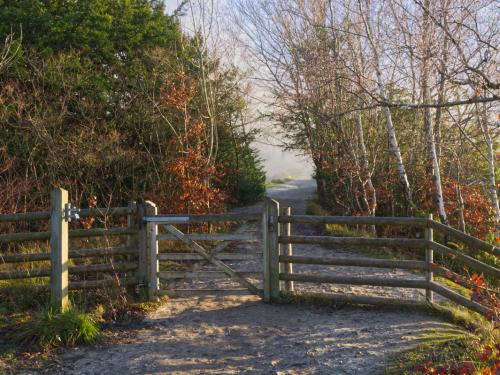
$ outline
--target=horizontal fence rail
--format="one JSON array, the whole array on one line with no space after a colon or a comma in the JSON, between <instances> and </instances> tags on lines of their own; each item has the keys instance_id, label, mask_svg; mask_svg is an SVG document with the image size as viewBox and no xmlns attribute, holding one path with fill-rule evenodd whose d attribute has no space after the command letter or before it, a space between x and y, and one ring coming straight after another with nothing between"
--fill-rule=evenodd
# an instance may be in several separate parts
<instances>
[{"instance_id":1,"label":"horizontal fence rail","mask_svg":"<svg viewBox=\"0 0 500 375\"><path fill-rule=\"evenodd\" d=\"M351 245L381 247L388 246L392 247L396 246L400 247L417 248L426 248L426 243L421 240L417 239L387 238L375 238L353 237L314 236L302 236L292 235L290 236L280 236L278 239L279 243L288 244L288 243L303 244L338 245Z\"/></svg>"},{"instance_id":2,"label":"horizontal fence rail","mask_svg":"<svg viewBox=\"0 0 500 375\"><path fill-rule=\"evenodd\" d=\"M493 245L459 231L446 225L437 222L429 219L429 226L445 235L455 239L475 249L481 250L500 257L500 247Z\"/></svg>"},{"instance_id":3,"label":"horizontal fence rail","mask_svg":"<svg viewBox=\"0 0 500 375\"><path fill-rule=\"evenodd\" d=\"M98 272L123 271L128 271L137 269L138 265L131 262L127 263L123 263L109 264L110 263L102 264L80 265L69 267L69 274L77 274ZM51 268L37 268L39 269L23 270L0 272L0 280L34 278L51 276Z\"/></svg>"},{"instance_id":4,"label":"horizontal fence rail","mask_svg":"<svg viewBox=\"0 0 500 375\"><path fill-rule=\"evenodd\" d=\"M406 288L425 289L429 286L424 279L420 280L402 279L394 279L379 277L348 276L326 275L295 274L283 274L285 273L279 275L280 280L284 280L301 282L316 283L346 284L351 285L363 285L378 286L391 287Z\"/></svg>"},{"instance_id":5,"label":"horizontal fence rail","mask_svg":"<svg viewBox=\"0 0 500 375\"><path fill-rule=\"evenodd\" d=\"M179 224L200 223L223 222L242 222L246 221L248 222L257 221L261 219L261 214L200 214L198 215L162 215L148 216L144 217L144 221L159 224Z\"/></svg>"},{"instance_id":6,"label":"horizontal fence rail","mask_svg":"<svg viewBox=\"0 0 500 375\"><path fill-rule=\"evenodd\" d=\"M160 253L157 258L161 261L198 261L205 260L205 258L199 254L189 253ZM220 260L249 260L254 259L254 254L263 254L254 252L251 254L229 253L217 253L217 258Z\"/></svg>"},{"instance_id":7,"label":"horizontal fence rail","mask_svg":"<svg viewBox=\"0 0 500 375\"><path fill-rule=\"evenodd\" d=\"M82 229L69 230L69 238L95 237L110 236L118 236L123 235L136 234L137 230L132 229L125 227L119 227L117 228L104 228ZM31 241L48 240L52 237L50 232L20 232L22 233L0 234L0 243L17 242Z\"/></svg>"},{"instance_id":8,"label":"horizontal fence rail","mask_svg":"<svg viewBox=\"0 0 500 375\"><path fill-rule=\"evenodd\" d=\"M260 240L259 236L254 235L250 234L229 234L231 233L223 234L187 234L186 238L196 241L256 241ZM158 235L156 240L165 241L178 241L178 238L172 235Z\"/></svg>"},{"instance_id":9,"label":"horizontal fence rail","mask_svg":"<svg viewBox=\"0 0 500 375\"><path fill-rule=\"evenodd\" d=\"M322 265L350 266L384 268L393 268L421 270L425 270L428 268L428 264L424 261L404 260L381 259L365 258L346 258L338 257L334 258L326 257L314 257L281 255L279 258L280 262L287 263L303 264Z\"/></svg>"},{"instance_id":10,"label":"horizontal fence rail","mask_svg":"<svg viewBox=\"0 0 500 375\"><path fill-rule=\"evenodd\" d=\"M92 208L77 210L79 217L127 217L127 226L107 228L68 229L67 192L57 188L58 200L53 199L50 211L20 213L0 215L0 223L12 223L50 220L51 230L46 232L0 233L0 245L28 241L50 241L51 252L0 254L0 265L7 265L0 273L0 280L50 278L51 285L41 285L41 289L51 291L51 300L63 305L68 290L108 287L117 283L123 286L133 285L146 289L152 298L159 295L182 296L230 292L235 290L212 289L198 290L159 290L159 280L169 280L230 277L242 284L241 294L254 293L267 300L278 300L283 293L294 295L294 283L327 283L343 285L368 285L380 287L422 289L426 291L427 302L433 302L433 292L485 316L491 312L489 307L465 297L434 280L434 275L441 276L468 289L476 288L500 296L499 290L473 285L466 279L435 262L434 252L450 257L457 263L496 280L500 277L500 269L476 259L474 251L466 254L448 244L434 242L433 230L475 251L500 256L500 248L428 218L404 217L367 217L292 215L290 210L280 211L278 201L266 200L263 212L252 214L158 215L156 206L150 201L139 204L132 202L127 207ZM335 224L351 226L401 226L411 228L410 233L417 233L416 238L348 237L292 235L291 224ZM421 260L374 259L366 257L348 257L293 255L292 244L328 245L354 247L415 249ZM235 271L222 262L252 259L250 254L219 252L215 255L208 252L195 241L222 241L215 248L233 241L262 241L262 250L264 290L258 289L244 277L256 277L262 273L248 270ZM334 274L328 269L312 274L293 273L293 264L308 264L322 266L367 267L411 270L416 271L415 278L390 278ZM183 233L171 225L223 223L261 222L261 235L234 232L228 233ZM377 296L364 296L334 293L328 294L316 294L317 297L333 299L340 302L382 305L400 304L411 306L422 305L422 301L413 301ZM159 261L212 262L219 270L206 272L184 271L159 271ZM127 238L126 245L103 244L95 248L71 249L67 239L123 236ZM192 249L193 253L159 253L157 241L181 241ZM86 266L69 261L86 258ZM29 263L30 269L19 269L19 263ZM115 256L120 257L115 261L107 258Z\"/></svg>"},{"instance_id":11,"label":"horizontal fence rail","mask_svg":"<svg viewBox=\"0 0 500 375\"><path fill-rule=\"evenodd\" d=\"M272 222L267 226L272 234L267 234L267 238L274 238L266 247L269 271L268 296L301 296L294 291L293 283L306 283L350 285L364 285L380 287L421 289L426 291L427 302L433 303L433 292L465 307L484 315L492 314L492 306L486 306L470 298L464 296L434 280L434 275L441 276L467 289L477 289L500 296L500 291L494 288L473 285L465 278L436 263L433 256L433 251L452 258L457 263L499 280L500 270L458 250L434 241L433 230L437 231L447 238L456 240L476 251L482 251L495 255L500 255L500 248L473 237L428 218L318 216L306 215L291 215L289 210L284 214L276 215L281 226L273 226ZM421 228L420 238L339 237L331 236L291 235L289 224L337 224L351 226L377 226L392 225ZM425 256L425 260L376 259L364 257L336 257L293 255L292 244L307 244L378 248L384 247L395 248L405 248L421 250L420 256ZM313 274L293 273L293 264L305 264L323 266L368 267L413 270L421 273L420 277L416 273L414 278L400 278L396 279L380 277L331 274L332 270L317 271ZM334 300L339 302L381 305L423 305L422 301L415 301L375 296L366 296L332 293L306 293L308 297ZM280 209L277 202L270 200L266 205L274 207L274 214ZM279 253L277 259L273 253ZM287 284L293 286L285 288Z\"/></svg>"},{"instance_id":12,"label":"horizontal fence rail","mask_svg":"<svg viewBox=\"0 0 500 375\"><path fill-rule=\"evenodd\" d=\"M0 280L16 280L42 278L29 286L50 291L51 303L58 308L63 308L68 302L68 290L96 288L119 284L124 286L139 285L141 263L138 258L140 251L137 240L141 230L138 224L140 207L134 201L125 207L113 207L80 209L72 208L68 201L68 193L62 189L54 189L51 194L51 211L5 214L0 215L0 223L13 223L50 220L50 231L42 232L0 233L0 244L11 244L29 241L50 241L50 252L27 253L10 252L0 255L0 266L4 266L0 273ZM89 217L126 217L128 226L121 227L78 229L69 229L69 222ZM126 246L112 246L83 249L70 249L69 238L80 238L113 237L114 236L126 236ZM85 266L69 261L88 257ZM50 277L50 285L37 284ZM116 259L107 258L116 256L120 257ZM110 278L101 278L107 274ZM31 263L23 266L22 263Z\"/></svg>"},{"instance_id":13,"label":"horizontal fence rail","mask_svg":"<svg viewBox=\"0 0 500 375\"><path fill-rule=\"evenodd\" d=\"M316 224L333 224L356 225L408 225L420 227L426 227L428 224L428 219L424 218L400 217L380 217L358 216L325 216L303 215L279 215L279 222L284 223Z\"/></svg>"},{"instance_id":14,"label":"horizontal fence rail","mask_svg":"<svg viewBox=\"0 0 500 375\"><path fill-rule=\"evenodd\" d=\"M196 272L182 271L169 271L167 272L160 272L158 273L160 280L166 280L189 279L214 279L227 278L227 274L221 271L200 271ZM236 275L237 274L243 277L257 277L261 275L262 271L236 271Z\"/></svg>"},{"instance_id":15,"label":"horizontal fence rail","mask_svg":"<svg viewBox=\"0 0 500 375\"><path fill-rule=\"evenodd\" d=\"M117 255L131 255L138 254L138 250L125 247L117 247L113 248L105 248L85 249L69 250L69 259L92 257L99 257ZM5 263L17 263L50 260L51 253L45 253L14 254L0 255L0 264Z\"/></svg>"},{"instance_id":16,"label":"horizontal fence rail","mask_svg":"<svg viewBox=\"0 0 500 375\"><path fill-rule=\"evenodd\" d=\"M50 212L24 212L26 213L5 214L1 214L0 217L0 223L5 222L31 221L39 221L46 220L50 219Z\"/></svg>"}]
</instances>

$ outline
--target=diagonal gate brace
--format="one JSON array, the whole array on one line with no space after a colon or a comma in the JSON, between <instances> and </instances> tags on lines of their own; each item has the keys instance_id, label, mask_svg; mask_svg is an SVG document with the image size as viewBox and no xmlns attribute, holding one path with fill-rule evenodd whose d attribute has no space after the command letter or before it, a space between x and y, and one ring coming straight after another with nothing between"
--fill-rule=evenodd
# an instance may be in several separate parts
<instances>
[{"instance_id":1,"label":"diagonal gate brace","mask_svg":"<svg viewBox=\"0 0 500 375\"><path fill-rule=\"evenodd\" d=\"M239 282L242 286L246 288L251 292L263 298L263 292L250 282L214 256L206 251L203 247L196 242L187 237L184 233L179 230L171 225L164 225L164 228L169 232L175 237L181 241L191 246L194 251L216 266L222 271L232 278Z\"/></svg>"}]
</instances>

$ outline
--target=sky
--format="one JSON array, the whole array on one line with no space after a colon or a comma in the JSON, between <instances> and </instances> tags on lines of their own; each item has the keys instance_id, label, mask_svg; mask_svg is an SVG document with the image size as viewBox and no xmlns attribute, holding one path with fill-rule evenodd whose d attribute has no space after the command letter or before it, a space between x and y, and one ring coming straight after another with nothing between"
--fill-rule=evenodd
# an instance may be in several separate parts
<instances>
[{"instance_id":1,"label":"sky","mask_svg":"<svg viewBox=\"0 0 500 375\"><path fill-rule=\"evenodd\" d=\"M303 156L299 156L295 153L290 151L284 151L278 144L280 143L279 136L271 124L261 121L253 124L253 126L261 130L262 134L255 141L253 147L258 150L259 154L262 159L268 180L287 177L306 179L311 178L313 171L312 163L309 159ZM217 34L217 41L213 44L230 46L219 55L225 56L228 62L236 65L243 70L247 72L251 69L247 63L248 57L244 50L244 46L238 43L234 36L235 30L231 22L231 17L227 14L228 7L231 7L231 0L213 0L215 4L219 7L219 10L224 16L219 15L212 34ZM252 87L252 99L250 102L250 110L255 113L264 110L262 103L265 97L264 90L250 80L248 81ZM195 18L194 22L200 23L199 17L188 11L181 21L184 29L188 32L193 29L193 18ZM167 13L172 13L179 5L183 1L179 0L164 0ZM211 3L211 0L205 0L205 4ZM197 0L194 3L201 1Z\"/></svg>"}]
</instances>

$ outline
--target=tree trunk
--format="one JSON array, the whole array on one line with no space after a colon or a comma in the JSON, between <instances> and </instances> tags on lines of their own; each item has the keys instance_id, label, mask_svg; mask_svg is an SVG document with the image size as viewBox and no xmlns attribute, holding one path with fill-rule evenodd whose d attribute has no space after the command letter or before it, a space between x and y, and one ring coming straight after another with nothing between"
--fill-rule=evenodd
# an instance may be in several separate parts
<instances>
[{"instance_id":1,"label":"tree trunk","mask_svg":"<svg viewBox=\"0 0 500 375\"><path fill-rule=\"evenodd\" d=\"M412 216L413 202L411 189L406 171L396 136L391 114L390 110L388 106L382 106L385 117L386 128L389 138L392 153L396 159L396 166L400 182L402 186L405 198L406 214L408 216ZM361 2L358 2L360 13L365 27L366 35L374 54L374 65L379 93L380 100L384 103L388 102L385 86L382 80L382 76L380 68L380 62L379 51L373 37L369 18L369 11L362 9Z\"/></svg>"},{"instance_id":2,"label":"tree trunk","mask_svg":"<svg viewBox=\"0 0 500 375\"><path fill-rule=\"evenodd\" d=\"M399 178L404 191L406 207L406 213L408 216L412 216L412 207L413 205L411 189L404 164L399 147L395 132L391 114L388 106L384 106L383 109L386 121L386 129L388 134L392 152L396 160L396 166ZM387 102L387 97L384 84L383 84L381 74L378 66L378 60L377 63L376 72L380 98L383 102Z\"/></svg>"},{"instance_id":3,"label":"tree trunk","mask_svg":"<svg viewBox=\"0 0 500 375\"><path fill-rule=\"evenodd\" d=\"M495 148L494 141L489 130L488 123L488 115L487 111L486 104L483 104L482 119L478 119L479 124L485 140L487 147L487 155L489 171L488 182L490 193L490 197L493 207L495 211L495 221L497 225L500 224L500 210L498 197L496 183L495 158Z\"/></svg>"},{"instance_id":4,"label":"tree trunk","mask_svg":"<svg viewBox=\"0 0 500 375\"><path fill-rule=\"evenodd\" d=\"M364 194L367 198L366 197L368 211L370 216L375 216L376 212L377 202L376 190L375 189L372 181L369 163L368 156L364 140L364 136L361 116L358 111L356 122L356 129L358 138L359 146L361 153L362 170L363 186Z\"/></svg>"},{"instance_id":5,"label":"tree trunk","mask_svg":"<svg viewBox=\"0 0 500 375\"><path fill-rule=\"evenodd\" d=\"M428 178L431 178L434 186L433 201L439 214L440 219L443 224L448 224L448 220L444 206L443 194L442 189L439 162L437 154L431 111L427 106L424 110L424 124L427 142L427 160L426 173ZM429 80L429 67L431 55L430 44L430 38L432 35L430 31L430 22L428 13L424 12L423 16L422 31L423 44L422 75L422 99L423 103L430 103L431 99L430 95ZM429 7L429 0L425 0L425 6L427 10Z\"/></svg>"}]
</instances>

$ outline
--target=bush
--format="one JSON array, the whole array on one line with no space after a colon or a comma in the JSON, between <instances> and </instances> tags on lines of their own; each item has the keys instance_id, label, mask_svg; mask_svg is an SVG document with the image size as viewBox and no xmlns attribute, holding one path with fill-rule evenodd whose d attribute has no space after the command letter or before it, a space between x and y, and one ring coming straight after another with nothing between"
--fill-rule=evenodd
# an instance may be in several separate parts
<instances>
[{"instance_id":1,"label":"bush","mask_svg":"<svg viewBox=\"0 0 500 375\"><path fill-rule=\"evenodd\" d=\"M30 320L22 324L15 332L11 334L11 338L21 344L38 348L44 350L59 346L74 346L78 344L92 344L101 340L102 336L100 329L96 321L91 315L69 308L62 312L58 312L52 308L45 308Z\"/></svg>"}]
</instances>

